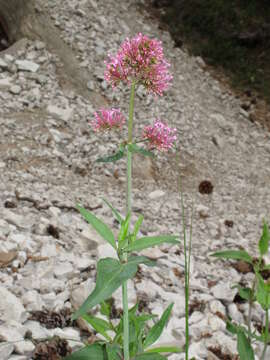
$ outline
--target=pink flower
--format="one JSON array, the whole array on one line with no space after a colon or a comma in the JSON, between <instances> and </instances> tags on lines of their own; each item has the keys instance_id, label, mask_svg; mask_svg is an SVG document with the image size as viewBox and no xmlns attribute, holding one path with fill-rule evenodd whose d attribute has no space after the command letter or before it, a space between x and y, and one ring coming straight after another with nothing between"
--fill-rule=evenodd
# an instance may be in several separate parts
<instances>
[{"instance_id":1,"label":"pink flower","mask_svg":"<svg viewBox=\"0 0 270 360\"><path fill-rule=\"evenodd\" d=\"M171 128L169 127L161 121L157 119L152 127L151 125L145 127L143 131L143 138L148 140L149 142L149 147L152 148L156 148L161 151L166 151L172 148L173 144L176 140L177 138L176 134L177 130L175 128Z\"/></svg>"},{"instance_id":2,"label":"pink flower","mask_svg":"<svg viewBox=\"0 0 270 360\"><path fill-rule=\"evenodd\" d=\"M144 85L148 91L156 95L162 96L163 92L168 88L172 79L172 75L168 71L170 64L164 59L163 50L161 42L155 39L151 39L146 36L139 33L132 39L127 38L120 48L115 57L109 55L109 60L104 62L106 63L105 79L115 87L122 81L127 84L131 84L134 80L139 83Z\"/></svg>"},{"instance_id":3,"label":"pink flower","mask_svg":"<svg viewBox=\"0 0 270 360\"><path fill-rule=\"evenodd\" d=\"M108 110L104 109L100 109L99 111L94 113L95 118L92 122L91 124L94 131L102 131L114 129L114 128L121 129L125 122L126 121L124 116L119 109L115 109L113 108Z\"/></svg>"}]
</instances>

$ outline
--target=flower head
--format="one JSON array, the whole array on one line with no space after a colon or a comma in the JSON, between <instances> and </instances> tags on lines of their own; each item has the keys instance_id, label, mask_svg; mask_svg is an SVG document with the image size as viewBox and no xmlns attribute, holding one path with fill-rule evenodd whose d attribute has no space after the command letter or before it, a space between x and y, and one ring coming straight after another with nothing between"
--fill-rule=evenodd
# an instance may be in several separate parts
<instances>
[{"instance_id":1,"label":"flower head","mask_svg":"<svg viewBox=\"0 0 270 360\"><path fill-rule=\"evenodd\" d=\"M94 131L101 131L110 130L116 128L121 129L125 122L126 121L124 116L119 109L115 109L113 108L108 110L104 109L100 109L99 111L94 113L95 118L92 122L91 124Z\"/></svg>"},{"instance_id":2,"label":"flower head","mask_svg":"<svg viewBox=\"0 0 270 360\"><path fill-rule=\"evenodd\" d=\"M148 140L149 142L149 147L152 148L156 148L161 151L166 151L172 148L173 144L176 140L177 138L176 134L177 130L175 128L171 128L169 127L161 121L157 119L152 127L151 125L145 127L143 131L143 138Z\"/></svg>"},{"instance_id":3,"label":"flower head","mask_svg":"<svg viewBox=\"0 0 270 360\"><path fill-rule=\"evenodd\" d=\"M121 46L115 57L109 55L109 60L104 62L106 63L105 79L115 87L122 81L125 83L130 84L133 80L145 86L148 91L156 95L162 95L163 93L168 87L172 79L171 75L168 71L170 64L164 59L163 50L161 42L155 39L151 39L140 33L131 39L127 38Z\"/></svg>"}]
</instances>

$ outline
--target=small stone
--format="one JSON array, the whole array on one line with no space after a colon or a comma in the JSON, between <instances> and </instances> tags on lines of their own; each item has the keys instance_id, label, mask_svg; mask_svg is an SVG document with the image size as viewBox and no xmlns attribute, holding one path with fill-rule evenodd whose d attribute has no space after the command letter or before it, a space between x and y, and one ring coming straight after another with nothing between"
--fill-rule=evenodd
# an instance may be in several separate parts
<instances>
[{"instance_id":1,"label":"small stone","mask_svg":"<svg viewBox=\"0 0 270 360\"><path fill-rule=\"evenodd\" d=\"M18 70L25 71L33 72L36 73L40 66L37 64L31 61L25 60L16 60L15 62L16 66L17 64Z\"/></svg>"},{"instance_id":2,"label":"small stone","mask_svg":"<svg viewBox=\"0 0 270 360\"><path fill-rule=\"evenodd\" d=\"M71 302L75 309L78 309L89 295L93 290L95 288L95 284L93 280L91 279L88 280L80 284L77 288L72 291L71 296Z\"/></svg>"},{"instance_id":3,"label":"small stone","mask_svg":"<svg viewBox=\"0 0 270 360\"><path fill-rule=\"evenodd\" d=\"M32 290L34 291L28 291L23 295L22 300L23 305L25 306L28 311L41 311L43 308L44 304L40 295L36 290Z\"/></svg>"},{"instance_id":4,"label":"small stone","mask_svg":"<svg viewBox=\"0 0 270 360\"><path fill-rule=\"evenodd\" d=\"M32 222L29 222L27 218L24 216L14 213L7 209L4 209L3 214L3 218L9 223L23 229L28 229L32 226Z\"/></svg>"},{"instance_id":5,"label":"small stone","mask_svg":"<svg viewBox=\"0 0 270 360\"><path fill-rule=\"evenodd\" d=\"M203 205L198 205L197 207L197 211L199 214L201 218L205 218L209 217L209 208Z\"/></svg>"},{"instance_id":6,"label":"small stone","mask_svg":"<svg viewBox=\"0 0 270 360\"><path fill-rule=\"evenodd\" d=\"M73 109L71 108L65 108L65 109L58 107L54 105L49 105L47 108L48 113L61 119L61 120L68 121L71 117L73 113Z\"/></svg>"},{"instance_id":7,"label":"small stone","mask_svg":"<svg viewBox=\"0 0 270 360\"><path fill-rule=\"evenodd\" d=\"M3 322L4 321L14 320L20 323L24 323L27 318L27 314L22 304L18 298L5 288L1 286L0 287L0 318Z\"/></svg>"},{"instance_id":8,"label":"small stone","mask_svg":"<svg viewBox=\"0 0 270 360\"><path fill-rule=\"evenodd\" d=\"M233 303L228 305L228 313L232 320L233 320L240 324L244 323L244 318L242 314L238 309L237 305Z\"/></svg>"},{"instance_id":9,"label":"small stone","mask_svg":"<svg viewBox=\"0 0 270 360\"><path fill-rule=\"evenodd\" d=\"M0 340L10 342L17 341L15 342L23 340L23 336L22 335L17 329L12 326L6 324L0 326ZM16 344L15 345L16 347Z\"/></svg>"},{"instance_id":10,"label":"small stone","mask_svg":"<svg viewBox=\"0 0 270 360\"><path fill-rule=\"evenodd\" d=\"M1 359L3 360L7 360L11 357L10 356L14 350L14 345L11 343L2 343L1 345L0 343L0 347Z\"/></svg>"},{"instance_id":11,"label":"small stone","mask_svg":"<svg viewBox=\"0 0 270 360\"><path fill-rule=\"evenodd\" d=\"M33 321L27 321L24 325L31 333L33 335L31 335L33 339L37 339L39 340L48 338L51 335L49 331L45 328L41 326L39 322Z\"/></svg>"},{"instance_id":12,"label":"small stone","mask_svg":"<svg viewBox=\"0 0 270 360\"><path fill-rule=\"evenodd\" d=\"M12 94L16 95L20 94L22 89L21 88L21 87L17 85L12 85L14 86L11 86L9 90Z\"/></svg>"},{"instance_id":13,"label":"small stone","mask_svg":"<svg viewBox=\"0 0 270 360\"><path fill-rule=\"evenodd\" d=\"M72 265L68 262L64 263L62 263L58 265L54 268L54 275L59 279L65 279L72 278L74 274L74 269Z\"/></svg>"},{"instance_id":14,"label":"small stone","mask_svg":"<svg viewBox=\"0 0 270 360\"><path fill-rule=\"evenodd\" d=\"M93 91L95 89L95 85L93 81L91 81L91 80L87 82L87 88L91 91Z\"/></svg>"},{"instance_id":15,"label":"small stone","mask_svg":"<svg viewBox=\"0 0 270 360\"><path fill-rule=\"evenodd\" d=\"M9 90L12 85L11 82L10 78L3 78L5 79L0 79L0 90Z\"/></svg>"},{"instance_id":16,"label":"small stone","mask_svg":"<svg viewBox=\"0 0 270 360\"><path fill-rule=\"evenodd\" d=\"M4 60L0 58L0 68L3 70L7 70L8 69L8 65Z\"/></svg>"},{"instance_id":17,"label":"small stone","mask_svg":"<svg viewBox=\"0 0 270 360\"><path fill-rule=\"evenodd\" d=\"M15 352L18 354L31 355L35 348L35 346L31 341L27 340L25 341L21 341L15 344Z\"/></svg>"},{"instance_id":18,"label":"small stone","mask_svg":"<svg viewBox=\"0 0 270 360\"><path fill-rule=\"evenodd\" d=\"M100 260L100 258L105 258L110 257L116 259L118 259L118 257L116 253L112 248L110 244L102 244L98 246L97 252L97 256Z\"/></svg>"},{"instance_id":19,"label":"small stone","mask_svg":"<svg viewBox=\"0 0 270 360\"><path fill-rule=\"evenodd\" d=\"M226 316L226 309L225 307L220 301L216 300L212 300L209 304L209 308L213 315L214 314L222 314L222 316Z\"/></svg>"},{"instance_id":20,"label":"small stone","mask_svg":"<svg viewBox=\"0 0 270 360\"><path fill-rule=\"evenodd\" d=\"M214 296L216 298L220 300L223 300L228 302L232 302L237 292L237 289L232 289L230 284L226 283L220 283L211 288L211 292Z\"/></svg>"},{"instance_id":21,"label":"small stone","mask_svg":"<svg viewBox=\"0 0 270 360\"><path fill-rule=\"evenodd\" d=\"M149 193L148 197L153 200L159 199L160 198L164 196L165 194L165 192L161 190L156 190L154 191L150 193Z\"/></svg>"}]
</instances>

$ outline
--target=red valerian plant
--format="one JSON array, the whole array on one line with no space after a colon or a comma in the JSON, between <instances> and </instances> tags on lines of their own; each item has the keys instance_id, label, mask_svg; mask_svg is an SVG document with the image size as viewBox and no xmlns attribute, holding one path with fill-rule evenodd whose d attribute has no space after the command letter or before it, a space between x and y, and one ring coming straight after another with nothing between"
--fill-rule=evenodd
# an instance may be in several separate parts
<instances>
[{"instance_id":1,"label":"red valerian plant","mask_svg":"<svg viewBox=\"0 0 270 360\"><path fill-rule=\"evenodd\" d=\"M150 149L165 151L171 149L176 139L176 129L172 129L161 121L157 120L154 125L145 127L142 138L135 141L133 135L133 125L134 103L137 85L144 85L148 92L161 96L171 83L172 77L168 71L169 65L164 58L161 42L138 33L133 39L126 39L115 57L110 56L106 64L105 78L114 88L121 82L131 87L128 122L128 137L120 142L118 152L103 158L99 158L97 162L115 162L123 157L127 158L126 195L126 214L124 218L108 201L104 201L110 208L120 227L117 238L114 233L105 223L90 212L78 205L78 209L87 222L111 245L118 258L107 258L99 260L97 266L96 287L73 316L73 319L82 318L98 333L105 339L85 347L69 356L66 360L78 360L84 358L90 360L157 360L168 359L162 354L167 353L179 352L180 348L173 346L161 346L153 348L152 345L157 341L168 322L174 304L171 304L167 307L159 320L150 327L146 323L153 320L156 316L149 314L140 314L138 310L138 304L129 310L127 285L127 281L135 276L140 263L149 266L155 265L148 257L131 254L164 243L179 244L178 235L145 236L141 237L139 232L143 219L141 214L132 228L132 153L139 153L145 156L154 156ZM101 109L95 113L91 125L94 132L110 131L114 129L121 130L125 123L125 117L119 109ZM122 287L123 315L117 326L111 321L109 304L105 301L121 286ZM89 314L89 311L97 305L101 305L100 312L108 320ZM138 145L148 142L147 149Z\"/></svg>"}]
</instances>

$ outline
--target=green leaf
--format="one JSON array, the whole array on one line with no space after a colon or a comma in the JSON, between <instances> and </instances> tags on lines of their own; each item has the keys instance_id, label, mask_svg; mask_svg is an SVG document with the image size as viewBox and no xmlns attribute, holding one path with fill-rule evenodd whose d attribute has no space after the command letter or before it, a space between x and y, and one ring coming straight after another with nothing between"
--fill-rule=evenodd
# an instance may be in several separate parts
<instances>
[{"instance_id":1,"label":"green leaf","mask_svg":"<svg viewBox=\"0 0 270 360\"><path fill-rule=\"evenodd\" d=\"M159 354L143 353L145 354L142 354L135 356L134 360L166 360L168 359L164 356Z\"/></svg>"},{"instance_id":2,"label":"green leaf","mask_svg":"<svg viewBox=\"0 0 270 360\"><path fill-rule=\"evenodd\" d=\"M135 224L134 229L132 236L132 242L136 240L137 235L142 224L144 218L143 215L139 215L139 217Z\"/></svg>"},{"instance_id":3,"label":"green leaf","mask_svg":"<svg viewBox=\"0 0 270 360\"><path fill-rule=\"evenodd\" d=\"M79 350L64 358L64 360L107 360L107 356L104 349L104 346L100 344L94 344L86 346Z\"/></svg>"},{"instance_id":4,"label":"green leaf","mask_svg":"<svg viewBox=\"0 0 270 360\"><path fill-rule=\"evenodd\" d=\"M253 299L253 295L254 295L251 288L244 288L239 285L236 285L232 287L232 289L237 288L238 290L238 292L241 298L248 301Z\"/></svg>"},{"instance_id":5,"label":"green leaf","mask_svg":"<svg viewBox=\"0 0 270 360\"><path fill-rule=\"evenodd\" d=\"M226 330L230 332L232 334L236 335L238 331L238 326L234 324L231 322L231 318L229 318L226 323Z\"/></svg>"},{"instance_id":6,"label":"green leaf","mask_svg":"<svg viewBox=\"0 0 270 360\"><path fill-rule=\"evenodd\" d=\"M93 226L96 231L115 249L117 249L116 242L113 234L109 227L94 215L82 207L78 205L77 206L77 207L81 214L89 224Z\"/></svg>"},{"instance_id":7,"label":"green leaf","mask_svg":"<svg viewBox=\"0 0 270 360\"><path fill-rule=\"evenodd\" d=\"M122 221L119 234L118 236L119 244L123 245L124 240L126 240L128 233L130 220L131 216L130 212L129 211L124 221ZM120 247L121 249L121 246Z\"/></svg>"},{"instance_id":8,"label":"green leaf","mask_svg":"<svg viewBox=\"0 0 270 360\"><path fill-rule=\"evenodd\" d=\"M236 260L242 260L247 262L248 263L252 264L252 258L246 251L242 250L226 250L224 251L220 251L212 254L209 256L214 256L214 257L227 259Z\"/></svg>"},{"instance_id":9,"label":"green leaf","mask_svg":"<svg viewBox=\"0 0 270 360\"><path fill-rule=\"evenodd\" d=\"M151 267L156 266L156 261L152 260L145 256L139 256L133 255L135 256L129 256L128 259L128 263L137 264L135 265L144 264Z\"/></svg>"},{"instance_id":10,"label":"green leaf","mask_svg":"<svg viewBox=\"0 0 270 360\"><path fill-rule=\"evenodd\" d=\"M179 240L175 240L180 237L179 236L171 235L163 235L163 236L143 237L136 240L131 244L123 249L123 251L127 252L138 251L164 243L179 244Z\"/></svg>"},{"instance_id":11,"label":"green leaf","mask_svg":"<svg viewBox=\"0 0 270 360\"><path fill-rule=\"evenodd\" d=\"M160 319L150 330L147 335L145 340L143 344L144 348L146 348L156 342L161 335L163 331L169 320L170 315L173 307L173 303L169 305L162 315Z\"/></svg>"},{"instance_id":12,"label":"green leaf","mask_svg":"<svg viewBox=\"0 0 270 360\"><path fill-rule=\"evenodd\" d=\"M148 353L179 353L184 352L184 349L178 347L172 346L162 346L160 347L152 348L146 351Z\"/></svg>"},{"instance_id":13,"label":"green leaf","mask_svg":"<svg viewBox=\"0 0 270 360\"><path fill-rule=\"evenodd\" d=\"M113 330L110 324L106 321L97 317L92 316L85 314L81 317L91 325L96 332L101 334L107 341L112 342L112 340L110 336L106 333L106 331Z\"/></svg>"},{"instance_id":14,"label":"green leaf","mask_svg":"<svg viewBox=\"0 0 270 360\"><path fill-rule=\"evenodd\" d=\"M110 258L100 259L97 266L97 275L96 284L95 288L82 305L75 313L72 318L73 320L85 314L92 308L103 301L109 298L112 294L115 291L121 286L123 282L135 276L137 269L137 264L132 262L128 263L121 264L118 260Z\"/></svg>"},{"instance_id":15,"label":"green leaf","mask_svg":"<svg viewBox=\"0 0 270 360\"><path fill-rule=\"evenodd\" d=\"M257 300L264 310L266 310L270 308L270 292L269 285L266 284L263 279L261 275L257 272L256 273L257 282L256 293L256 298Z\"/></svg>"},{"instance_id":16,"label":"green leaf","mask_svg":"<svg viewBox=\"0 0 270 360\"><path fill-rule=\"evenodd\" d=\"M261 256L265 255L268 251L270 236L270 234L267 223L265 221L263 227L263 232L261 237L259 241L259 248L260 254Z\"/></svg>"},{"instance_id":17,"label":"green leaf","mask_svg":"<svg viewBox=\"0 0 270 360\"><path fill-rule=\"evenodd\" d=\"M123 218L117 210L113 207L111 203L109 203L106 199L102 198L102 199L108 207L112 210L113 214L118 222L121 224L124 219Z\"/></svg>"},{"instance_id":18,"label":"green leaf","mask_svg":"<svg viewBox=\"0 0 270 360\"><path fill-rule=\"evenodd\" d=\"M144 156L149 157L155 158L153 157L155 157L154 153L143 148L138 146L139 145L133 144L129 144L128 146L128 150L133 153L139 153Z\"/></svg>"},{"instance_id":19,"label":"green leaf","mask_svg":"<svg viewBox=\"0 0 270 360\"><path fill-rule=\"evenodd\" d=\"M116 344L106 344L106 351L108 356L108 360L120 360L122 359L120 347Z\"/></svg>"},{"instance_id":20,"label":"green leaf","mask_svg":"<svg viewBox=\"0 0 270 360\"><path fill-rule=\"evenodd\" d=\"M101 308L100 310L101 314L107 317L107 319L110 319L111 310L111 306L109 302L107 301L105 301L101 303Z\"/></svg>"},{"instance_id":21,"label":"green leaf","mask_svg":"<svg viewBox=\"0 0 270 360\"><path fill-rule=\"evenodd\" d=\"M121 148L118 152L113 155L108 156L99 158L95 161L97 162L106 163L112 162L115 162L119 160L124 157L125 154L123 150Z\"/></svg>"},{"instance_id":22,"label":"green leaf","mask_svg":"<svg viewBox=\"0 0 270 360\"><path fill-rule=\"evenodd\" d=\"M255 359L253 350L250 343L248 339L243 331L238 331L237 334L237 347L238 353L240 357L240 360L253 360Z\"/></svg>"},{"instance_id":23,"label":"green leaf","mask_svg":"<svg viewBox=\"0 0 270 360\"><path fill-rule=\"evenodd\" d=\"M240 332L244 332L247 336L248 334L248 330L245 328L239 325L234 324L232 323L230 317L228 321L227 319L226 328L231 334L236 335L240 330ZM255 334L257 333L251 333L250 335L252 339L262 342L264 342L264 340L263 336L259 336Z\"/></svg>"}]
</instances>

